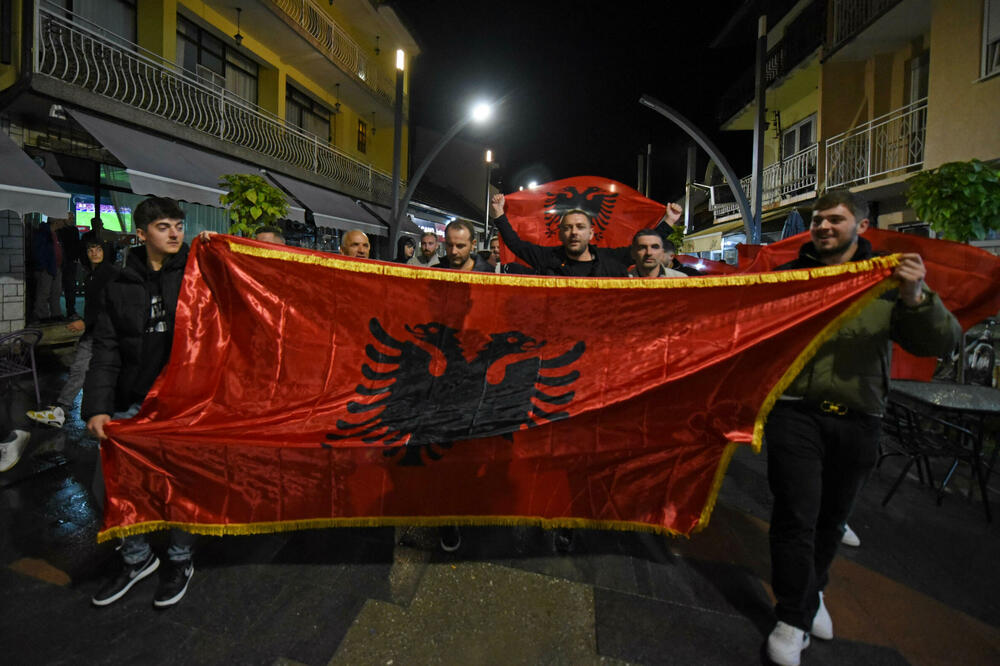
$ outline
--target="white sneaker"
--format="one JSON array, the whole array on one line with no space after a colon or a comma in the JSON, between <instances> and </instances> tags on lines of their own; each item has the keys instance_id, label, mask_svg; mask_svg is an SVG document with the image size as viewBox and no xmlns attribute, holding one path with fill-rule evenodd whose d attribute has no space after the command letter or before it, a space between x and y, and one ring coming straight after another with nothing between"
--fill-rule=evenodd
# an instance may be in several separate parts
<instances>
[{"instance_id":1,"label":"white sneaker","mask_svg":"<svg viewBox=\"0 0 1000 666\"><path fill-rule=\"evenodd\" d=\"M0 472L4 472L9 470L15 466L19 460L30 438L30 433L23 430L13 430L4 442L0 442Z\"/></svg>"},{"instance_id":2,"label":"white sneaker","mask_svg":"<svg viewBox=\"0 0 1000 666\"><path fill-rule=\"evenodd\" d=\"M845 524L845 530L842 536L841 541L842 544L853 547L859 547L861 544L860 540L857 534L851 529L849 525Z\"/></svg>"},{"instance_id":3,"label":"white sneaker","mask_svg":"<svg viewBox=\"0 0 1000 666\"><path fill-rule=\"evenodd\" d=\"M819 606L814 617L810 633L814 637L824 640L832 640L834 636L833 630L832 619L824 603L823 592L819 592Z\"/></svg>"},{"instance_id":4,"label":"white sneaker","mask_svg":"<svg viewBox=\"0 0 1000 666\"><path fill-rule=\"evenodd\" d=\"M61 428L65 422L65 414L63 408L57 405L50 405L47 409L36 411L33 410L26 413L27 417L32 420L41 424Z\"/></svg>"},{"instance_id":5,"label":"white sneaker","mask_svg":"<svg viewBox=\"0 0 1000 666\"><path fill-rule=\"evenodd\" d=\"M799 666L801 653L809 644L809 635L803 630L779 621L769 636L767 643L767 655L773 663L782 666Z\"/></svg>"}]
</instances>

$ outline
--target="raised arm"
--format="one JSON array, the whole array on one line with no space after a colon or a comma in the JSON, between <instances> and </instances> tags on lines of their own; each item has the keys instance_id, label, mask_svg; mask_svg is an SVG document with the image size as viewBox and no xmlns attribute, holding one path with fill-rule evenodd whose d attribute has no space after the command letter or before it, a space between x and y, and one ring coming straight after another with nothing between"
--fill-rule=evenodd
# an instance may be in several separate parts
<instances>
[{"instance_id":1,"label":"raised arm","mask_svg":"<svg viewBox=\"0 0 1000 666\"><path fill-rule=\"evenodd\" d=\"M505 246L509 249L519 258L537 270L544 269L549 264L553 249L535 244L521 239L511 225L504 213L505 196L501 193L494 195L491 201L491 211L496 218L495 223Z\"/></svg>"}]
</instances>

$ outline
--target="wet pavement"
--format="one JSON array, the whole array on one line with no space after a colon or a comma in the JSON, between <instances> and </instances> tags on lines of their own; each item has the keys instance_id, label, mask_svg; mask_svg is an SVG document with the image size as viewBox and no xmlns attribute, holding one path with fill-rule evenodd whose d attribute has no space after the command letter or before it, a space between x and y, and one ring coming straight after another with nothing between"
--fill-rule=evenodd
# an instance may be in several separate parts
<instances>
[{"instance_id":1,"label":"wet pavement","mask_svg":"<svg viewBox=\"0 0 1000 666\"><path fill-rule=\"evenodd\" d=\"M177 606L159 612L152 607L155 577L140 582L124 599L104 609L90 606L90 597L118 564L113 544L96 544L99 523L91 487L98 451L78 418L79 401L64 429L28 425L23 415L34 399L30 381L0 387L0 426L28 428L33 437L19 465L0 475L0 633L4 664L762 664L762 646L774 622L771 606L767 528L770 499L765 476L765 457L744 449L735 454L709 527L689 539L622 532L577 531L572 552L563 556L553 551L552 534L538 529L464 528L462 549L451 555L439 551L435 531L349 528L239 537L200 537L195 556L195 572L187 594ZM803 664L1000 664L1000 529L985 520L979 498L966 499L967 469L949 485L952 491L938 507L932 490L907 478L886 508L880 504L901 467L890 457L864 488L851 522L863 545L840 550L825 597L838 635L833 641L815 641L803 654ZM65 375L64 360L71 347L57 342L39 353L43 401L54 399Z\"/></svg>"}]
</instances>

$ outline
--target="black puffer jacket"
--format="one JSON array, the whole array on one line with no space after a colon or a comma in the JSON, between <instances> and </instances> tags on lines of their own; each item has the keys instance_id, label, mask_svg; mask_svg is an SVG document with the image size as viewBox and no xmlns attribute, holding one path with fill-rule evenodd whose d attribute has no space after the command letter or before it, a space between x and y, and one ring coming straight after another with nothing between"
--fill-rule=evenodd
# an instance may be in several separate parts
<instances>
[{"instance_id":1,"label":"black puffer jacket","mask_svg":"<svg viewBox=\"0 0 1000 666\"><path fill-rule=\"evenodd\" d=\"M143 372L143 338L150 311L150 281L156 274L147 266L146 247L138 247L128 253L125 265L115 280L107 285L104 296L104 306L98 317L93 333L93 356L86 376L81 414L84 421L98 414L112 414L125 409L134 402L142 400L151 385L140 386L142 375L150 375L155 377L155 373ZM160 285L171 332L189 249L185 243L178 253L169 257L161 268Z\"/></svg>"},{"instance_id":2,"label":"black puffer jacket","mask_svg":"<svg viewBox=\"0 0 1000 666\"><path fill-rule=\"evenodd\" d=\"M109 261L102 261L92 270L88 269L84 279L85 291L84 312L85 336L91 336L99 315L103 307L104 301L103 295L106 286L118 276L119 268ZM104 256L109 256L106 252Z\"/></svg>"}]
</instances>

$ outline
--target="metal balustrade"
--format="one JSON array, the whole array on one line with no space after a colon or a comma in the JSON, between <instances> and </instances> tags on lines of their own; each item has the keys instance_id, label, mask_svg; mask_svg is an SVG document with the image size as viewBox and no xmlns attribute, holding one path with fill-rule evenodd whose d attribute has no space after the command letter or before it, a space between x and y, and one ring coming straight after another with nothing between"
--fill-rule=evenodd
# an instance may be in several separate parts
<instances>
[{"instance_id":1,"label":"metal balustrade","mask_svg":"<svg viewBox=\"0 0 1000 666\"><path fill-rule=\"evenodd\" d=\"M190 128L321 175L331 180L331 185L382 203L391 204L391 176L328 145L325 140L288 124L284 120L216 85L211 84L141 48L87 27L82 21L72 21L41 6L38 10L38 27L35 72L85 89Z\"/></svg>"},{"instance_id":2,"label":"metal balustrade","mask_svg":"<svg viewBox=\"0 0 1000 666\"><path fill-rule=\"evenodd\" d=\"M927 111L927 98L918 101L884 115L858 127L836 135L826 140L826 187L830 188L867 183L877 178L903 172L922 165L924 158Z\"/></svg>"},{"instance_id":3,"label":"metal balustrade","mask_svg":"<svg viewBox=\"0 0 1000 666\"><path fill-rule=\"evenodd\" d=\"M374 62L366 56L360 46L322 9L310 0L269 0L314 38L320 48L346 72L353 75L360 82L390 105L394 105L395 91L395 78L387 73Z\"/></svg>"},{"instance_id":4,"label":"metal balustrade","mask_svg":"<svg viewBox=\"0 0 1000 666\"><path fill-rule=\"evenodd\" d=\"M787 158L766 167L762 173L763 206L766 206L803 192L815 191L817 180L817 167L818 146L815 144ZM713 206L713 212L716 217L723 217L736 213L738 209L736 203L724 203ZM752 176L747 176L740 179L740 185L748 198L752 197Z\"/></svg>"},{"instance_id":5,"label":"metal balustrade","mask_svg":"<svg viewBox=\"0 0 1000 666\"><path fill-rule=\"evenodd\" d=\"M827 46L828 53L832 53L863 30L874 20L900 2L900 0L833 0L832 14L833 28L830 34L831 38Z\"/></svg>"}]
</instances>

